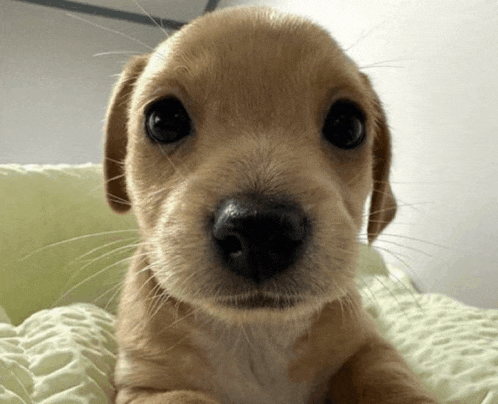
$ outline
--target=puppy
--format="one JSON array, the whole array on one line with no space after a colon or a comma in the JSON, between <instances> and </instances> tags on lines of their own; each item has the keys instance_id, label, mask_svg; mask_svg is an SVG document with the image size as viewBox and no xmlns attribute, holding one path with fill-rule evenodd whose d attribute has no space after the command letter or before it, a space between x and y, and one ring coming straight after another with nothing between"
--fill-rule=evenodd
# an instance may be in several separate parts
<instances>
[{"instance_id":1,"label":"puppy","mask_svg":"<svg viewBox=\"0 0 498 404\"><path fill-rule=\"evenodd\" d=\"M117 330L119 353L115 375L116 403L179 404L283 404L326 403L424 404L435 403L391 345L383 340L363 308L354 284L364 204L371 193L368 238L371 243L395 215L395 204L388 181L391 156L389 133L381 105L368 80L323 29L303 19L280 14L267 8L234 8L203 15L161 43L153 53L131 59L114 89L107 116L104 170L109 204L118 213L134 208L142 240L129 269L122 293Z\"/></svg>"}]
</instances>

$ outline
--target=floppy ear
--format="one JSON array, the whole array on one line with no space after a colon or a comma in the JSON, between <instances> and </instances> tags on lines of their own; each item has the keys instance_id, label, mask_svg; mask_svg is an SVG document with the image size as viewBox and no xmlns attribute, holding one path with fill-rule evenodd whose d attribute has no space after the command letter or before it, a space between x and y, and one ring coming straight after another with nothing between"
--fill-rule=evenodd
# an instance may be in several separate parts
<instances>
[{"instance_id":1,"label":"floppy ear","mask_svg":"<svg viewBox=\"0 0 498 404\"><path fill-rule=\"evenodd\" d=\"M375 121L375 135L373 147L373 170L372 174L373 180L373 188L371 198L368 227L367 228L369 245L373 242L384 229L393 219L396 213L396 203L389 181L389 173L391 161L391 143L389 130L384 112L381 105L380 101L373 91L367 76L361 73L362 78L368 85L374 98L374 106L376 114Z\"/></svg>"},{"instance_id":2,"label":"floppy ear","mask_svg":"<svg viewBox=\"0 0 498 404\"><path fill-rule=\"evenodd\" d=\"M118 81L115 86L109 103L104 130L105 136L104 176L107 201L111 208L116 212L123 213L129 210L131 206L129 197L126 188L124 164L126 153L128 137L127 128L129 107L131 96L136 80L140 75L144 68L148 60L149 54L132 58L126 65Z\"/></svg>"}]
</instances>

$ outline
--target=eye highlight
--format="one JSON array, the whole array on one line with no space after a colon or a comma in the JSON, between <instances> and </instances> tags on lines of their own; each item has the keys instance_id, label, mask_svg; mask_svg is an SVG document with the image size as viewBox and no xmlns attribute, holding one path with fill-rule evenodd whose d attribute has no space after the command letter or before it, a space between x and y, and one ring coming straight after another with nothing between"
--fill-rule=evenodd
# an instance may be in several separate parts
<instances>
[{"instance_id":1,"label":"eye highlight","mask_svg":"<svg viewBox=\"0 0 498 404\"><path fill-rule=\"evenodd\" d=\"M363 142L366 136L365 119L364 113L353 103L347 100L337 100L330 108L325 119L322 129L322 134L327 141L337 147L345 150L357 147Z\"/></svg>"},{"instance_id":2,"label":"eye highlight","mask_svg":"<svg viewBox=\"0 0 498 404\"><path fill-rule=\"evenodd\" d=\"M147 135L153 140L160 143L167 144L176 142L187 136L191 133L192 126L192 122L190 117L180 101L176 98L172 97L160 100L152 104L147 110L145 116L144 124Z\"/></svg>"}]
</instances>

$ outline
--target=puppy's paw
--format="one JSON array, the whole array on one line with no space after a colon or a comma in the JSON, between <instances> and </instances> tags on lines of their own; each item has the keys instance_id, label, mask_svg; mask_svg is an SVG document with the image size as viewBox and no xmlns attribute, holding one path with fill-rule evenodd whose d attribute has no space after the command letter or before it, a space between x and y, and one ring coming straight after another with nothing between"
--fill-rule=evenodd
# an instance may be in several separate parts
<instances>
[{"instance_id":1,"label":"puppy's paw","mask_svg":"<svg viewBox=\"0 0 498 404\"><path fill-rule=\"evenodd\" d=\"M147 389L139 390L129 390L125 389L118 392L115 403L118 404L220 404L220 403L207 394L202 392L186 391L174 391L166 392Z\"/></svg>"}]
</instances>

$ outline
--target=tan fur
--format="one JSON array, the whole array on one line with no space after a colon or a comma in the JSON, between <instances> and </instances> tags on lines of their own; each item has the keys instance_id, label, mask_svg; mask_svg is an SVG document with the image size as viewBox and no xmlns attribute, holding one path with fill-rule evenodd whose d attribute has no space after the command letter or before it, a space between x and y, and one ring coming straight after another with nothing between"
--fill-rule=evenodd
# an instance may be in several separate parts
<instances>
[{"instance_id":1,"label":"tan fur","mask_svg":"<svg viewBox=\"0 0 498 404\"><path fill-rule=\"evenodd\" d=\"M107 117L105 174L109 203L113 209L122 213L132 207L139 224L142 240L126 278L121 300L117 333L119 354L115 377L118 404L133 403L203 403L329 403L427 404L436 402L423 389L394 349L382 339L362 307L354 282L358 253L358 239L366 198L371 193L368 238L371 243L394 216L396 206L389 186L390 142L387 124L379 101L368 80L344 54L324 30L300 18L281 15L269 9L235 8L201 16L160 44L154 53L130 60L114 90ZM220 201L232 195L250 192L269 197L291 196L313 220L313 235L296 269L256 288L222 269L211 247L206 218L212 215ZM145 108L153 101L172 95L181 100L195 124L195 133L176 145L155 144L146 138L143 125ZM365 112L368 138L355 150L340 150L325 142L319 134L329 106L340 97L356 102ZM249 310L219 304L229 298L242 299L257 296L299 300L291 309L264 308Z\"/></svg>"}]
</instances>

